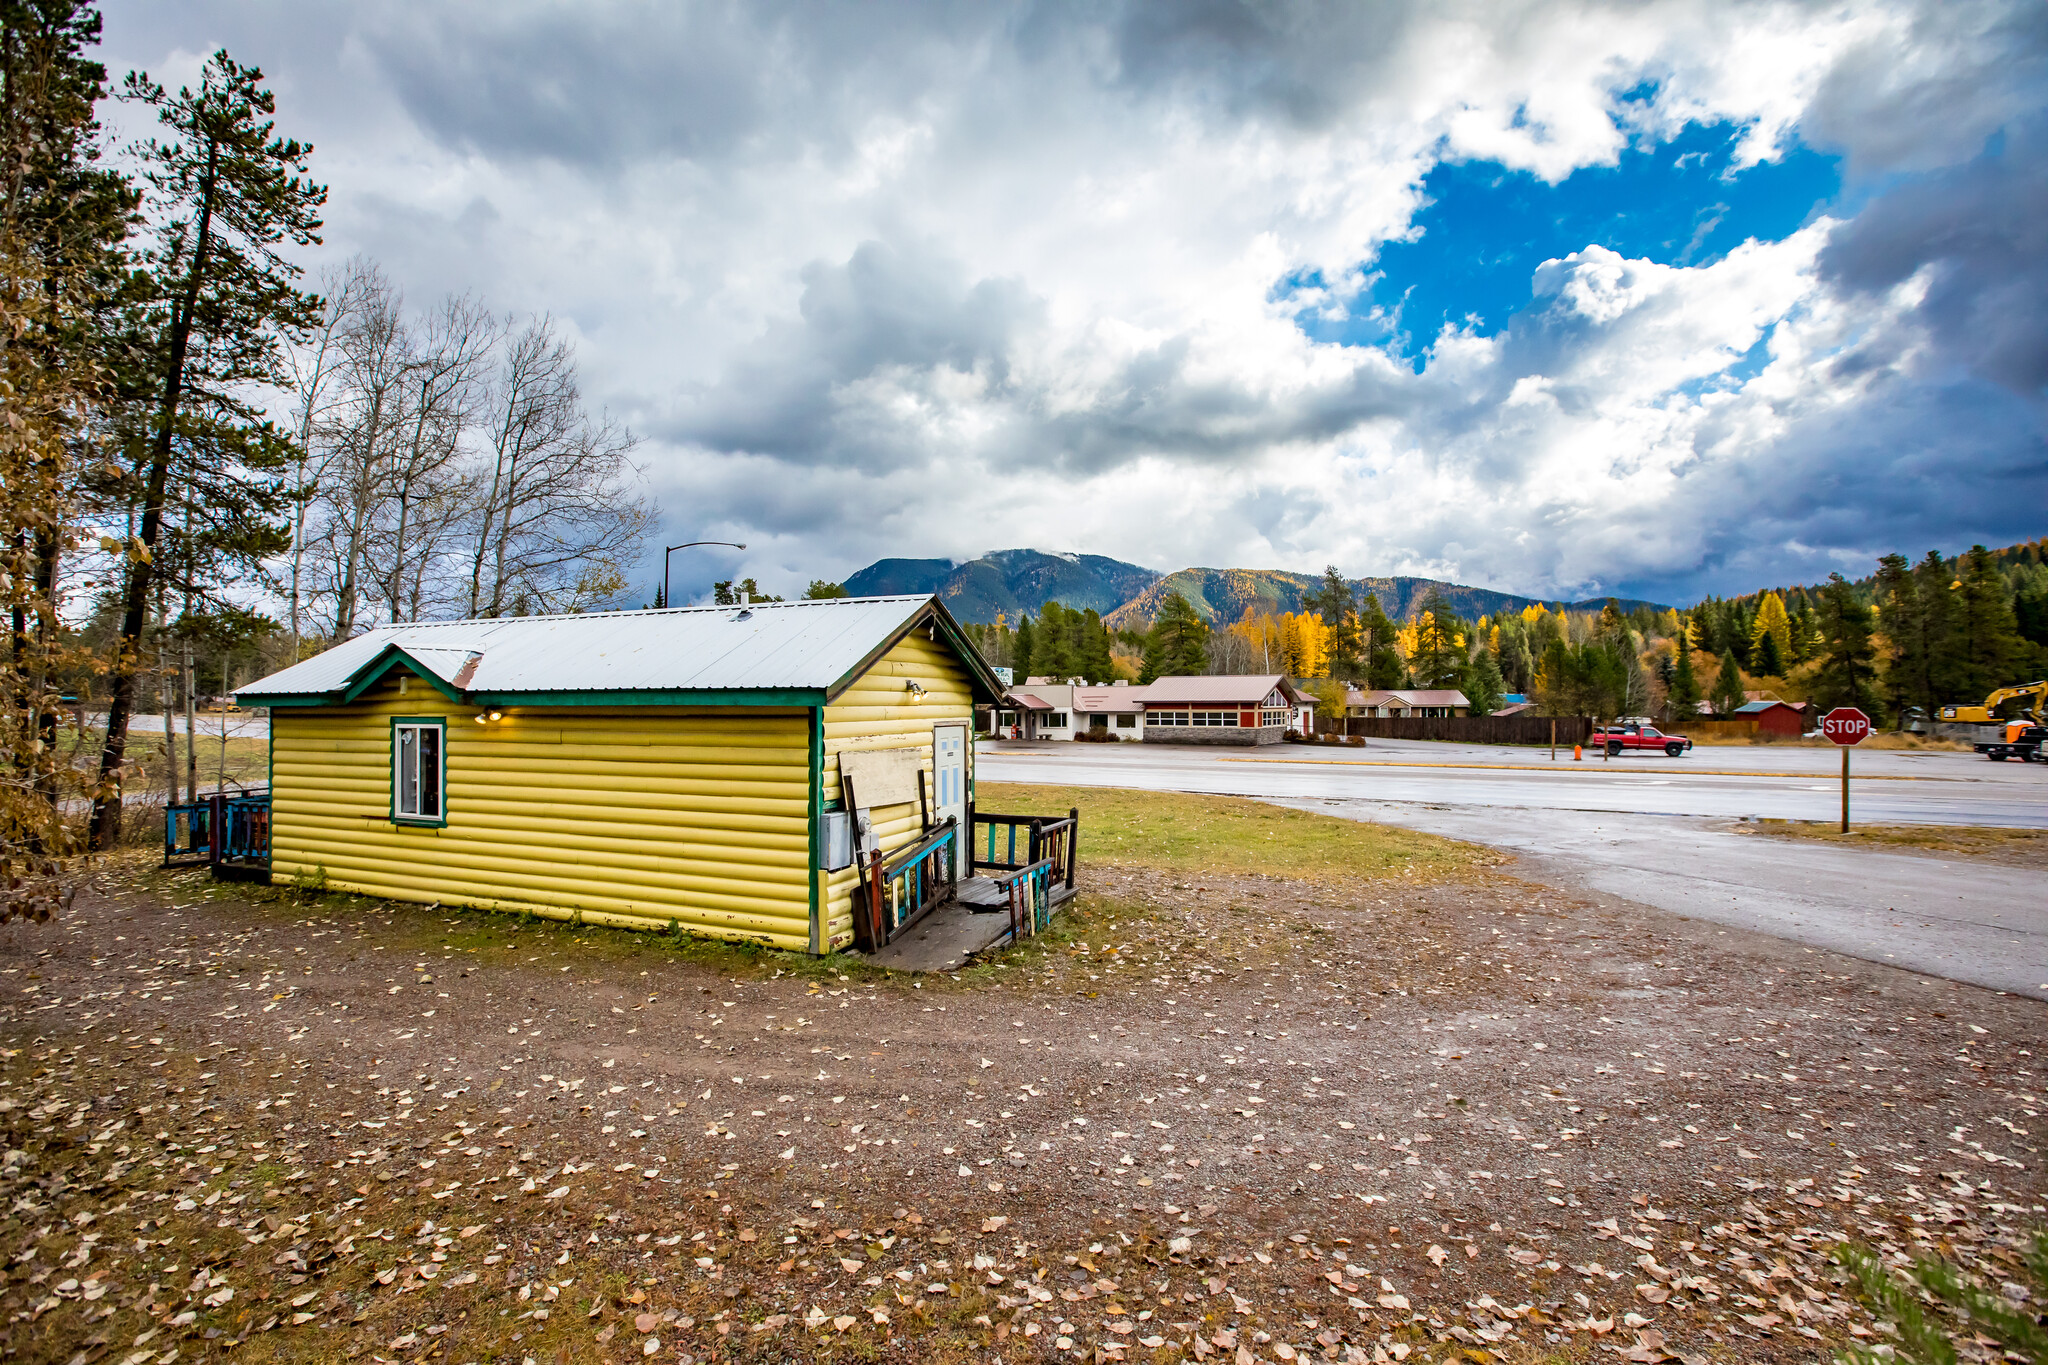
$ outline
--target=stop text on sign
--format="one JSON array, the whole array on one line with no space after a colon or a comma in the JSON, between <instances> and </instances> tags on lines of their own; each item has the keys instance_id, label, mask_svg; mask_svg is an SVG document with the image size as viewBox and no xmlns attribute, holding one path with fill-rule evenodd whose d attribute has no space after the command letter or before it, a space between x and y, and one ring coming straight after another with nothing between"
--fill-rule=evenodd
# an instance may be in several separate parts
<instances>
[{"instance_id":1,"label":"stop text on sign","mask_svg":"<svg viewBox=\"0 0 2048 1365\"><path fill-rule=\"evenodd\" d=\"M1823 735L1837 745L1852 746L1858 744L1872 732L1872 725L1868 716L1855 707L1839 707L1829 712L1821 719L1820 728Z\"/></svg>"}]
</instances>

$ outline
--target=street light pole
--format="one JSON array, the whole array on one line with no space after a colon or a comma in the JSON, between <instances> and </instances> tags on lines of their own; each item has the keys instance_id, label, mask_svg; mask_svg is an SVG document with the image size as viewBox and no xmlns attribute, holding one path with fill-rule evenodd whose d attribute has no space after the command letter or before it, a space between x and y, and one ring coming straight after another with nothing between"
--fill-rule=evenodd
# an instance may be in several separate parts
<instances>
[{"instance_id":1,"label":"street light pole","mask_svg":"<svg viewBox=\"0 0 2048 1365\"><path fill-rule=\"evenodd\" d=\"M664 559L663 596L664 607L672 605L669 582L669 557L679 549L715 545L743 549L747 548L744 543L710 541L685 542L675 546L666 547Z\"/></svg>"}]
</instances>

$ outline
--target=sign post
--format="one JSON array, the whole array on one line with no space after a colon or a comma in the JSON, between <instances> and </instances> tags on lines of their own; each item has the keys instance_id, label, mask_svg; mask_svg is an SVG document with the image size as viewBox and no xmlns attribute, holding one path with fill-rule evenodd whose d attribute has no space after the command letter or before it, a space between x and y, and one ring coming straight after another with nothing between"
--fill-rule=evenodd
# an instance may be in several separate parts
<instances>
[{"instance_id":1,"label":"sign post","mask_svg":"<svg viewBox=\"0 0 2048 1365\"><path fill-rule=\"evenodd\" d=\"M1850 750L1872 732L1871 722L1863 712L1853 707L1838 707L1825 715L1819 724L1822 734L1842 749L1842 775L1840 831L1845 834L1850 831Z\"/></svg>"}]
</instances>

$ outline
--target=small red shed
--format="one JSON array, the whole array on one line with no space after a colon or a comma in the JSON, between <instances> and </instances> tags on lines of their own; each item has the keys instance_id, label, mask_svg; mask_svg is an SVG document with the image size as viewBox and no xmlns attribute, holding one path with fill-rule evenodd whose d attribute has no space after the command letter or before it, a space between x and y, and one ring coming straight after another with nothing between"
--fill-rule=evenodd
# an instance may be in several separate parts
<instances>
[{"instance_id":1,"label":"small red shed","mask_svg":"<svg viewBox=\"0 0 2048 1365\"><path fill-rule=\"evenodd\" d=\"M1760 733L1792 737L1798 737L1805 733L1808 708L1804 705L1773 700L1750 702L1738 708L1731 718L1754 720Z\"/></svg>"}]
</instances>

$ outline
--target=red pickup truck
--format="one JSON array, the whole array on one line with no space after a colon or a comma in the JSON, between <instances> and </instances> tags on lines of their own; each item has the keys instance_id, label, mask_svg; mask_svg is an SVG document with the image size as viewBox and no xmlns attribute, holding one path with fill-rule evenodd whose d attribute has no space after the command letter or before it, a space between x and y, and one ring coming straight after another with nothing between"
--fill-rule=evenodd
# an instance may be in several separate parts
<instances>
[{"instance_id":1,"label":"red pickup truck","mask_svg":"<svg viewBox=\"0 0 2048 1365\"><path fill-rule=\"evenodd\" d=\"M1609 756L1617 756L1628 750L1662 750L1667 756L1678 757L1693 748L1691 739L1681 735L1664 734L1652 725L1625 723L1614 726L1594 729L1588 741L1588 747L1603 748Z\"/></svg>"}]
</instances>

